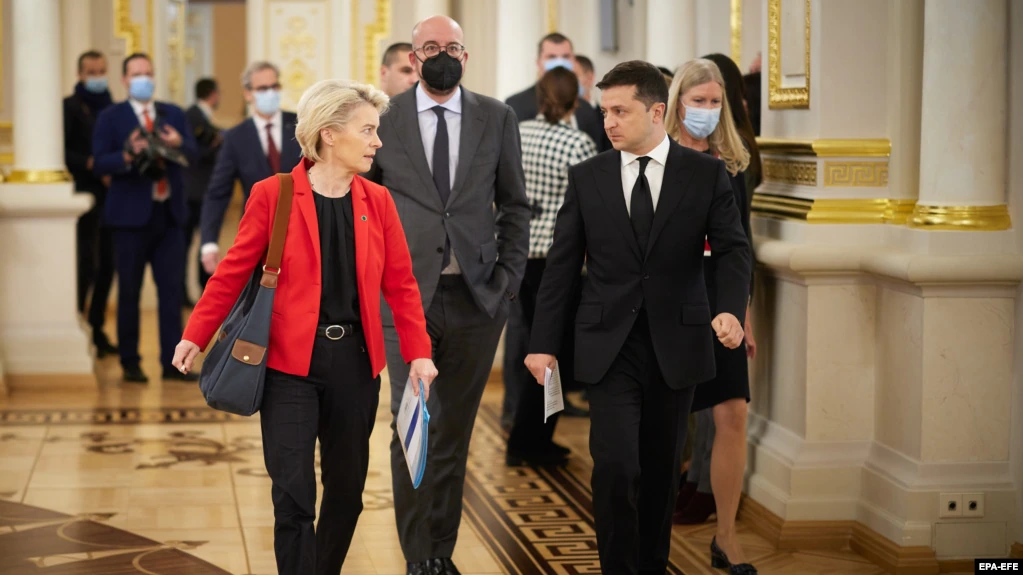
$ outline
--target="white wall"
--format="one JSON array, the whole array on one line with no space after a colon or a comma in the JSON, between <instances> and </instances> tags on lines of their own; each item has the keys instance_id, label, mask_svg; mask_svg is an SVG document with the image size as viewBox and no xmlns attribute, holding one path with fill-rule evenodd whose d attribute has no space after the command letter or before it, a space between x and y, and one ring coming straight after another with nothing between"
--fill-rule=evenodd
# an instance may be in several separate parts
<instances>
[{"instance_id":1,"label":"white wall","mask_svg":"<svg viewBox=\"0 0 1023 575\"><path fill-rule=\"evenodd\" d=\"M1008 203L1015 230L1016 249L1023 253L1023 234L1018 231L1023 222L1023 3L1014 1L1010 3L1009 54L1009 144ZM1011 416L1010 464L1016 487L1016 521L1013 540L1017 542L1023 541L1023 337L1019 337L1023 330L1023 284L1017 291L1016 301L1014 383Z\"/></svg>"}]
</instances>

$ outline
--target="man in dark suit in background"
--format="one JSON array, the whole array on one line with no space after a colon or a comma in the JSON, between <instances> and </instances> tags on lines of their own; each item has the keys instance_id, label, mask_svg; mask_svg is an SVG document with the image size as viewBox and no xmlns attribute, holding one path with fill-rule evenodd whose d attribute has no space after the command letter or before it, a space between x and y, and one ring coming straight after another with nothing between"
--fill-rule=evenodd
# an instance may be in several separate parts
<instances>
[{"instance_id":1,"label":"man in dark suit in background","mask_svg":"<svg viewBox=\"0 0 1023 575\"><path fill-rule=\"evenodd\" d=\"M194 234L200 222L203 199L210 182L217 155L223 140L218 129L212 122L214 110L219 106L220 94L216 81L211 78L203 78L196 83L195 90L196 103L186 110L186 119L198 146L199 157L186 171L186 187L188 191L189 218L185 230L186 273L183 293L186 305L194 305L188 294L187 285L187 256L190 251ZM196 262L200 287L204 288L210 276L202 266L200 258Z\"/></svg>"},{"instance_id":2,"label":"man in dark suit in background","mask_svg":"<svg viewBox=\"0 0 1023 575\"><path fill-rule=\"evenodd\" d=\"M723 161L682 147L667 136L663 125L669 91L660 71L648 62L632 61L617 65L598 84L606 129L615 148L570 168L568 190L559 214L538 297L526 365L540 384L562 350L564 324L575 322L576 379L589 384L591 418L590 449L594 462L592 486L597 537L602 573L665 573L668 559L673 501L678 491L680 462L694 386L715 376L713 336L731 349L740 345L750 277L750 250ZM705 238L717 259L717 294L708 294L703 276ZM577 287L584 258L588 273L578 306L569 305ZM712 319L710 300L716 300L718 315Z\"/></svg>"},{"instance_id":3,"label":"man in dark suit in background","mask_svg":"<svg viewBox=\"0 0 1023 575\"><path fill-rule=\"evenodd\" d=\"M153 169L145 172L145 160L152 148L148 136L158 139L163 146L180 152L192 163L198 154L195 141L186 123L184 112L175 105L153 99L155 88L152 62L147 54L135 53L127 57L122 64L123 82L129 94L129 100L106 109L98 118L93 138L94 172L99 176L110 176L111 180L104 212L106 224L113 228L118 280L118 334L120 358L126 382L145 383L149 380L141 369L138 350L139 328L139 300L146 263L151 265L159 296L158 307L163 379L197 381L198 374L183 374L171 365L175 348L182 335L182 279L184 272L184 227L187 222L188 210L183 167L163 159L152 162Z\"/></svg>"},{"instance_id":4,"label":"man in dark suit in background","mask_svg":"<svg viewBox=\"0 0 1023 575\"><path fill-rule=\"evenodd\" d=\"M74 180L76 192L94 195L94 206L79 218L77 226L78 304L79 313L83 312L89 298L88 321L92 329L92 338L99 358L117 353L117 347L110 342L104 331L107 306L114 275L114 250L111 229L102 222L109 177L99 177L92 172L94 162L92 140L96 120L101 112L113 104L108 87L106 58L98 51L87 51L78 58L78 80L73 94L63 100L63 110L65 162Z\"/></svg>"},{"instance_id":5,"label":"man in dark suit in background","mask_svg":"<svg viewBox=\"0 0 1023 575\"><path fill-rule=\"evenodd\" d=\"M393 99L391 110L381 118L379 134L382 143L368 178L387 187L393 195L410 250L414 273L420 288L439 375L427 405L436 418L429 424L429 468L419 488L414 490L398 435L391 439L391 461L396 523L409 575L457 575L458 571L451 561L462 513L462 497L469 445L478 407L491 370L510 301L515 297L524 274L528 247L530 209L526 198L517 119L507 105L459 86L468 56L459 24L446 16L435 16L418 23L413 30L413 48L409 59L422 81ZM410 369L402 358L391 312L384 305L383 323L391 388L391 412L396 416Z\"/></svg>"},{"instance_id":6,"label":"man in dark suit in background","mask_svg":"<svg viewBox=\"0 0 1023 575\"><path fill-rule=\"evenodd\" d=\"M555 32L544 37L538 45L537 72L538 79L551 67L560 66L575 72L575 61L572 42L565 36ZM579 106L575 112L575 127L589 135L597 146L598 150L602 151L612 148L604 132L600 115L587 101L580 97ZM538 114L538 99L536 93L536 83L532 86L508 98L506 102L515 112L519 122L534 119Z\"/></svg>"},{"instance_id":7,"label":"man in dark suit in background","mask_svg":"<svg viewBox=\"0 0 1023 575\"><path fill-rule=\"evenodd\" d=\"M223 140L203 203L201 222L201 261L206 272L212 275L220 259L219 238L221 228L236 182L240 180L246 201L254 183L280 173L289 173L299 161L301 152L295 137L296 114L280 110L280 93L279 70L273 63L258 61L251 64L244 73L242 79L245 100L253 107L253 115L224 133Z\"/></svg>"}]
</instances>

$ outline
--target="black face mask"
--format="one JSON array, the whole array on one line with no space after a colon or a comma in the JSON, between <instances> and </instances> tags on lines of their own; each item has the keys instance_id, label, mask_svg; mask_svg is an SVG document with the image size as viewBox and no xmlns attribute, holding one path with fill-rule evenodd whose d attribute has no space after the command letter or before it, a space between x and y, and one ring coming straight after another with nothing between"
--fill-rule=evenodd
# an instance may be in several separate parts
<instances>
[{"instance_id":1,"label":"black face mask","mask_svg":"<svg viewBox=\"0 0 1023 575\"><path fill-rule=\"evenodd\" d=\"M439 92L446 92L454 88L459 84L462 74L462 66L460 61L450 56L445 52L441 52L438 56L428 59L422 63L421 75L424 82L431 88Z\"/></svg>"}]
</instances>

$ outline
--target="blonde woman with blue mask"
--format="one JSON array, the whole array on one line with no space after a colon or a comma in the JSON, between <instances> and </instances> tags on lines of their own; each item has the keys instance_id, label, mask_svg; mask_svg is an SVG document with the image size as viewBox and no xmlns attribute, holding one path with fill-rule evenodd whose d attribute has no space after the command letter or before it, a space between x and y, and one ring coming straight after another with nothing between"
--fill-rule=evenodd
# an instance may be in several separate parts
<instances>
[{"instance_id":1,"label":"blonde woman with blue mask","mask_svg":"<svg viewBox=\"0 0 1023 575\"><path fill-rule=\"evenodd\" d=\"M700 524L717 512L717 531L711 545L711 563L716 568L728 568L733 575L751 575L758 571L746 561L737 537L735 523L745 467L747 404L750 398L747 364L748 337L742 346L729 350L715 341L716 378L697 386L691 411L697 414L697 425L687 483L681 489L674 519L677 524ZM683 146L710 154L722 160L725 164L748 237L750 219L744 173L750 163L750 155L736 129L719 67L710 60L696 58L676 70L670 89L666 117L666 132ZM709 294L715 294L715 258L708 244L705 248L704 269ZM712 315L717 303L711 299ZM747 321L744 332L748 334L750 327Z\"/></svg>"}]
</instances>

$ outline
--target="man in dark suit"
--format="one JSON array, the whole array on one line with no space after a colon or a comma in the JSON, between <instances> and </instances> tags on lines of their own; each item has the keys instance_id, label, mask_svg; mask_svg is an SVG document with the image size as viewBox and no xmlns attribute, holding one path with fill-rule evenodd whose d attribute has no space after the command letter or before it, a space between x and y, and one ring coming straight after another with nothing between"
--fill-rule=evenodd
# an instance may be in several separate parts
<instances>
[{"instance_id":1,"label":"man in dark suit","mask_svg":"<svg viewBox=\"0 0 1023 575\"><path fill-rule=\"evenodd\" d=\"M528 244L530 210L526 199L517 121L513 111L501 102L466 90L459 85L467 58L461 27L448 17L434 16L414 26L411 59L421 82L393 99L391 110L381 118L379 134L383 144L367 177L387 187L393 195L410 249L414 273L420 287L439 374L427 405L434 417L429 430L429 465L421 486L413 490L401 444L395 434L391 444L392 475L397 531L410 575L459 573L451 561L462 513L462 496L469 444L476 414L491 368L510 300L514 298L524 275ZM383 317L391 387L391 411L397 414L409 370L401 355L393 320L385 306Z\"/></svg>"},{"instance_id":2,"label":"man in dark suit","mask_svg":"<svg viewBox=\"0 0 1023 575\"><path fill-rule=\"evenodd\" d=\"M689 150L668 139L663 125L668 92L660 70L645 62L620 63L599 82L606 129L615 148L571 168L565 202L560 210L537 301L527 366L540 384L562 350L563 325L575 321L575 379L589 384L591 419L590 448L594 463L592 478L595 520L602 573L665 573L668 559L672 505L678 490L680 462L694 386L715 376L713 336L732 349L743 341L742 321L749 293L750 251L723 162L709 155ZM719 314L713 319L703 276L705 238L718 259L716 303ZM588 272L578 307L566 305L575 291L584 257Z\"/></svg>"},{"instance_id":3,"label":"man in dark suit","mask_svg":"<svg viewBox=\"0 0 1023 575\"><path fill-rule=\"evenodd\" d=\"M575 62L572 42L565 36L555 32L544 37L538 45L537 78L552 67L561 66L574 72ZM601 152L610 149L611 145L604 132L600 115L585 99L580 98L578 107L575 112L575 127L589 135ZM505 103L511 106L520 122L533 119L538 115L538 99L536 93L536 83L532 86L508 98Z\"/></svg>"},{"instance_id":4,"label":"man in dark suit","mask_svg":"<svg viewBox=\"0 0 1023 575\"><path fill-rule=\"evenodd\" d=\"M187 255L191 248L194 234L201 218L203 198L209 185L218 152L223 140L218 129L212 122L214 110L218 107L220 96L219 90L215 80L211 78L203 78L196 83L195 90L196 103L186 110L186 119L198 146L199 159L186 170L186 187L188 191L189 218L185 229L186 275L187 279ZM198 274L200 286L204 288L210 276L201 265L201 260L197 260ZM191 305L186 283L183 293L186 305Z\"/></svg>"},{"instance_id":5,"label":"man in dark suit","mask_svg":"<svg viewBox=\"0 0 1023 575\"><path fill-rule=\"evenodd\" d=\"M184 273L184 227L187 221L188 211L183 168L176 163L162 159L147 163L151 146L147 135L157 138L164 146L177 150L192 162L197 154L196 142L188 129L183 110L173 104L154 101L153 61L146 54L136 53L125 58L122 66L123 82L129 94L129 100L106 109L98 118L93 138L94 172L99 176L111 176L105 211L106 224L113 228L118 280L118 334L120 358L126 382L145 383L148 379L141 369L138 349L139 327L139 300L146 263L151 265L159 296L158 308L163 378L190 381L199 379L195 374L183 374L171 365L176 344L181 338L182 277Z\"/></svg>"},{"instance_id":6,"label":"man in dark suit","mask_svg":"<svg viewBox=\"0 0 1023 575\"><path fill-rule=\"evenodd\" d=\"M114 272L114 251L111 229L102 222L109 177L98 177L93 172L92 138L96 120L100 113L113 103L107 84L107 65L105 57L98 51L87 51L78 58L79 79L73 94L63 100L63 112L65 161L74 180L76 192L94 195L94 206L80 217L77 226L78 310L83 313L89 298L88 321L92 329L92 335L98 358L117 353L117 349L108 339L103 329Z\"/></svg>"},{"instance_id":7,"label":"man in dark suit","mask_svg":"<svg viewBox=\"0 0 1023 575\"><path fill-rule=\"evenodd\" d=\"M301 151L295 137L296 115L280 110L280 93L279 70L273 63L258 60L247 68L242 79L245 100L253 107L253 115L224 133L222 145L203 202L201 222L201 261L206 272L212 275L220 259L219 236L224 217L230 202L236 181L241 181L245 201L255 183L279 173L290 173L300 159Z\"/></svg>"}]
</instances>

